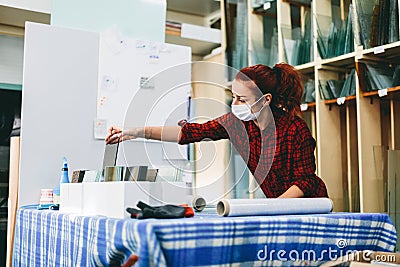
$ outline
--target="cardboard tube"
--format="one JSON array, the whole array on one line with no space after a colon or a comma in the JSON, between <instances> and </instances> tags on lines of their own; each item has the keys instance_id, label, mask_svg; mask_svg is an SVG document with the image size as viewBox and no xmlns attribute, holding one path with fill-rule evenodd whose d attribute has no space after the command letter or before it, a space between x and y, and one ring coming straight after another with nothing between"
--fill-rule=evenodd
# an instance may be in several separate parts
<instances>
[{"instance_id":1,"label":"cardboard tube","mask_svg":"<svg viewBox=\"0 0 400 267\"><path fill-rule=\"evenodd\" d=\"M199 212L204 210L204 209L206 206L206 201L203 197L199 196L197 196L192 199L192 206L195 210Z\"/></svg>"},{"instance_id":2,"label":"cardboard tube","mask_svg":"<svg viewBox=\"0 0 400 267\"><path fill-rule=\"evenodd\" d=\"M313 214L320 213L328 213L332 211L333 207L333 202L328 198L271 198L269 199L225 199L218 202L217 207L217 213L221 216L243 216L266 215Z\"/></svg>"}]
</instances>

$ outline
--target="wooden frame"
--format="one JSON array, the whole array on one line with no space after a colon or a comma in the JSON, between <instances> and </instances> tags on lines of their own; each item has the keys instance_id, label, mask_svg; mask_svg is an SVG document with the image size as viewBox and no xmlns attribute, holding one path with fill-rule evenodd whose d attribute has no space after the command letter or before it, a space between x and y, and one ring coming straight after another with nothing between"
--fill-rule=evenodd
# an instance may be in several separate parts
<instances>
[{"instance_id":1,"label":"wooden frame","mask_svg":"<svg viewBox=\"0 0 400 267\"><path fill-rule=\"evenodd\" d=\"M18 196L19 174L20 150L20 137L11 137L10 144L10 157L9 180L9 198L8 215L7 238L7 252L6 267L12 267L12 255L14 239L15 226L17 209L18 209Z\"/></svg>"}]
</instances>

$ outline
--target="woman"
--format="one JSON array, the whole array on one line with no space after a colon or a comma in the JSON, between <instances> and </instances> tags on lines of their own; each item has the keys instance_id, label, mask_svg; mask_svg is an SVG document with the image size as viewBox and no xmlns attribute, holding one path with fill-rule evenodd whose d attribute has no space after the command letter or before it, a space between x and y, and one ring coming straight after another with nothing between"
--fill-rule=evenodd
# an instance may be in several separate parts
<instances>
[{"instance_id":1,"label":"woman","mask_svg":"<svg viewBox=\"0 0 400 267\"><path fill-rule=\"evenodd\" d=\"M241 155L263 191L267 198L282 197L294 198L299 197L327 197L327 192L324 182L315 175L315 159L314 154L315 142L305 122L299 117L301 100L303 93L303 87L300 75L293 67L285 63L279 63L272 68L260 64L241 69L232 83L232 92L233 96L232 111L216 119L201 124L195 123L181 123L177 126L144 127L125 130L117 127L111 127L106 138L106 143L110 144L139 137L180 143L184 144L201 141L205 139L210 140L229 139Z\"/></svg>"}]
</instances>

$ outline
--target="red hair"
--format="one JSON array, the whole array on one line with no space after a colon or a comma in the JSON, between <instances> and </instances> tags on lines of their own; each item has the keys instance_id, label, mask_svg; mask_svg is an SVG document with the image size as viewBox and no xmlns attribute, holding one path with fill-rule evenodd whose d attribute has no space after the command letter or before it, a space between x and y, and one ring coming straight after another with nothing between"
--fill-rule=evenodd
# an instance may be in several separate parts
<instances>
[{"instance_id":1,"label":"red hair","mask_svg":"<svg viewBox=\"0 0 400 267\"><path fill-rule=\"evenodd\" d=\"M249 79L256 84L259 90L264 94L271 93L272 96L271 107L281 108L287 111L292 116L297 116L300 112L300 107L304 89L300 73L292 66L286 63L278 63L280 64L275 64L273 68L260 64L244 68L236 75L235 79L245 81Z\"/></svg>"}]
</instances>

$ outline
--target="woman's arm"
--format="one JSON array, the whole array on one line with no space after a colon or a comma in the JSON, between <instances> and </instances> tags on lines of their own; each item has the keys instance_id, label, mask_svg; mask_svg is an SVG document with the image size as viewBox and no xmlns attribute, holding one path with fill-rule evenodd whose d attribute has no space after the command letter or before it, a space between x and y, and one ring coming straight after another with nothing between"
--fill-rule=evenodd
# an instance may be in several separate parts
<instances>
[{"instance_id":1,"label":"woman's arm","mask_svg":"<svg viewBox=\"0 0 400 267\"><path fill-rule=\"evenodd\" d=\"M158 140L169 142L178 142L180 138L181 132L181 126L152 126L140 127L132 128L124 130L119 127L112 126L109 130L107 135L105 139L106 144L112 144L124 141L138 138L142 138Z\"/></svg>"},{"instance_id":2,"label":"woman's arm","mask_svg":"<svg viewBox=\"0 0 400 267\"><path fill-rule=\"evenodd\" d=\"M145 134L144 135L146 139L150 139L163 141L170 142L177 142L180 140L181 132L181 127L179 126L148 126L144 127L144 129Z\"/></svg>"},{"instance_id":3,"label":"woman's arm","mask_svg":"<svg viewBox=\"0 0 400 267\"><path fill-rule=\"evenodd\" d=\"M137 138L144 138L170 142L177 142L181 144L186 144L201 141L217 140L229 138L227 128L233 123L234 115L230 113L204 123L186 123L180 122L178 126L152 126L140 127L123 130L121 127L111 126L105 140L106 144L112 144ZM244 126L240 124L241 128L245 130Z\"/></svg>"}]
</instances>

